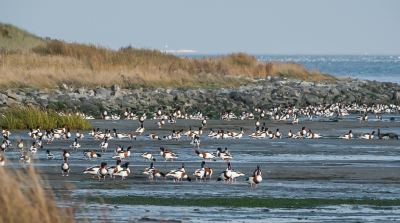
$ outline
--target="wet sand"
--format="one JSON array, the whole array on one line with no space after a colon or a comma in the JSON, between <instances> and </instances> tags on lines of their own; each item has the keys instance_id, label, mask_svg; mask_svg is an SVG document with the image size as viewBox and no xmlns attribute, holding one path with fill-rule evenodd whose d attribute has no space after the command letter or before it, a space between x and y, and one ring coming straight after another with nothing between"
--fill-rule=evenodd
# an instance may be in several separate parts
<instances>
[{"instance_id":1,"label":"wet sand","mask_svg":"<svg viewBox=\"0 0 400 223\"><path fill-rule=\"evenodd\" d=\"M69 146L74 140L55 141L49 145L44 144L44 151L39 151L33 161L38 170L46 177L55 191L70 188L70 183L74 186L70 192L74 197L89 196L150 196L170 198L177 197L181 198L246 197L269 198L320 198L327 199L352 198L391 199L400 197L398 186L400 182L400 173L399 140L379 139L363 140L357 138L360 134L369 133L380 128L382 133L389 132L400 133L400 122L389 121L390 116L399 121L400 115L384 115L383 123L373 120L361 124L355 119L358 115L353 115L338 122L328 122L328 119L316 119L312 122L300 119L299 125L293 125L289 122L279 122L275 124L269 120L265 120L267 126L274 133L278 127L283 135L283 139L250 139L247 135L254 131L254 120L244 121L230 121L210 120L201 138L200 151L215 152L217 148L228 148L234 159L230 161L232 168L247 174L243 177L238 178L236 183L225 185L221 182L215 182L221 172L228 166L218 158L211 162L207 161L207 166L213 170L212 182L199 182L192 178L192 183L185 181L175 184L171 178L161 178L156 182L149 181L141 172L150 164L139 156L144 152L151 152L157 160L154 164L157 170L165 173L180 166L184 162L186 171L191 176L194 171L200 167L202 159L194 152L189 140L182 136L182 141L151 140L145 137L149 133L157 133L160 137L170 134L172 130L188 129L190 125L195 131L202 122L198 120L178 120L176 125L165 124L160 130L155 124L157 120L147 120L145 124L146 132L136 140L110 140L108 152L102 153L103 159L98 158L93 161L85 160L82 153L83 149L93 149L101 154L100 141L95 141L84 130L85 138L79 142L83 146L74 154ZM133 153L125 161L131 163L131 173L124 182L118 177L114 180L99 181L83 173L85 168L105 162L109 165L115 165L115 160L111 158L117 145L134 147ZM118 132L133 133L138 126L138 121L113 121L93 120L92 127L103 130L116 128ZM242 126L246 135L241 139L209 139L207 135L209 130L239 131ZM287 139L289 129L297 133L303 126L325 136L320 139ZM258 163L263 171L263 180L256 191L243 182L256 168ZM70 150L72 154L68 162L71 166L70 177L61 177L62 149ZM179 157L173 162L164 162L157 149L162 146L172 150ZM7 168L23 168L18 162L19 155L14 151L7 151L5 155L14 165L7 163ZM181 216L176 216L174 220L180 220L186 215L188 221L202 221L206 219L197 219L198 213L191 214L184 212ZM238 209L232 216L247 221L241 217L249 215L248 209ZM18 135L28 141L27 131L14 131L11 138L13 142ZM356 138L351 140L338 139L339 135L345 134L352 129ZM53 160L47 160L45 152L49 148L57 157ZM287 211L280 212L276 209L279 219L291 216ZM220 213L209 212L208 220L215 221ZM122 215L110 213L110 218L118 220L126 219ZM155 219L166 219L152 210ZM338 221L342 218L336 218L339 212L332 212L332 217ZM139 206L130 206L131 209L145 210ZM392 209L386 215L392 216ZM260 213L261 220L266 213ZM139 216L132 216L131 221ZM72 131L74 137L77 131ZM148 216L147 211L142 216ZM257 218L248 220L258 221ZM361 208L360 213L366 210ZM206 212L210 208L202 210ZM400 217L400 213L394 216Z\"/></svg>"}]
</instances>

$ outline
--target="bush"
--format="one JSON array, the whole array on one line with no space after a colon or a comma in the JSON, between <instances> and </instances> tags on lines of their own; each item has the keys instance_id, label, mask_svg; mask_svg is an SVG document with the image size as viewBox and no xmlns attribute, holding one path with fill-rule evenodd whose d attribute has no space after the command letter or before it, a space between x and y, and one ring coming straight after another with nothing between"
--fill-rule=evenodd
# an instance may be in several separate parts
<instances>
[{"instance_id":1,"label":"bush","mask_svg":"<svg viewBox=\"0 0 400 223\"><path fill-rule=\"evenodd\" d=\"M26 129L35 128L40 125L44 129L52 129L62 127L65 125L70 129L74 129L87 130L91 128L91 123L79 116L74 115L68 116L60 116L56 111L52 110L47 110L39 108L27 107L22 108L18 107L13 107L3 112L4 117L0 118L0 125L8 128L9 129Z\"/></svg>"}]
</instances>

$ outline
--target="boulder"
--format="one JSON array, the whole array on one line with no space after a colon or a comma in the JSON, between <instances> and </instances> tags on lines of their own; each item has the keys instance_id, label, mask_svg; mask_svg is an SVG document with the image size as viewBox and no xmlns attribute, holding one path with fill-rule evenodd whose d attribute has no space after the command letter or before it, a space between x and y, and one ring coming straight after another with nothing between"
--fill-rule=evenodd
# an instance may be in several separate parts
<instances>
[{"instance_id":1,"label":"boulder","mask_svg":"<svg viewBox=\"0 0 400 223\"><path fill-rule=\"evenodd\" d=\"M82 103L81 108L82 109L85 111L96 111L96 112L100 110L98 106L87 102L83 102L85 103Z\"/></svg>"},{"instance_id":2,"label":"boulder","mask_svg":"<svg viewBox=\"0 0 400 223\"><path fill-rule=\"evenodd\" d=\"M23 96L13 93L9 92L7 94L8 97L17 101L22 101L23 100Z\"/></svg>"}]
</instances>

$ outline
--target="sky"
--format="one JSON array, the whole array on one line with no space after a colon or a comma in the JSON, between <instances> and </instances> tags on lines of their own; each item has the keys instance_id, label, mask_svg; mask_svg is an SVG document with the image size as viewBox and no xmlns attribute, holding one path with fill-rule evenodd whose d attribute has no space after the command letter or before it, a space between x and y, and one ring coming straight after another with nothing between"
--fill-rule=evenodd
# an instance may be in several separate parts
<instances>
[{"instance_id":1,"label":"sky","mask_svg":"<svg viewBox=\"0 0 400 223\"><path fill-rule=\"evenodd\" d=\"M39 36L72 42L97 44L115 49L130 45L137 48L146 48L175 51L186 50L190 53L203 54L225 54L235 52L245 52L251 54L326 54L330 55L345 54L381 54L396 55L400 54L400 0L369 0L342 0L328 1L314 0L238 1L234 0L192 1L164 1L144 1L124 0L116 1L94 0L70 0L66 1L50 0L0 0L0 22L13 24Z\"/></svg>"}]
</instances>

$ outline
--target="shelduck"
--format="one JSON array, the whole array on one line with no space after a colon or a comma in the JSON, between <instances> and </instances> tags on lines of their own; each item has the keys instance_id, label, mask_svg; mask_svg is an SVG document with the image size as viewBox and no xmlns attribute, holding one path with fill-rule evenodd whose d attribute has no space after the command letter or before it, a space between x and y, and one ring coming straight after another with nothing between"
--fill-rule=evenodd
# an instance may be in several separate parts
<instances>
[{"instance_id":1,"label":"shelduck","mask_svg":"<svg viewBox=\"0 0 400 223\"><path fill-rule=\"evenodd\" d=\"M233 182L231 183L236 182L236 178L243 176L245 176L245 174L238 171L236 171L232 169L231 172L231 177L232 178L228 179L232 181Z\"/></svg>"},{"instance_id":2,"label":"shelduck","mask_svg":"<svg viewBox=\"0 0 400 223\"><path fill-rule=\"evenodd\" d=\"M78 148L82 147L81 146L77 141L78 138L75 138L74 142L69 146L73 148L73 151L77 150L76 151L77 153Z\"/></svg>"},{"instance_id":3,"label":"shelduck","mask_svg":"<svg viewBox=\"0 0 400 223\"><path fill-rule=\"evenodd\" d=\"M103 153L104 148L106 153L108 146L108 139L106 139L99 145L102 150Z\"/></svg>"},{"instance_id":4,"label":"shelduck","mask_svg":"<svg viewBox=\"0 0 400 223\"><path fill-rule=\"evenodd\" d=\"M203 128L201 127L200 126L198 131L193 131L194 134L199 136L202 135L203 131Z\"/></svg>"},{"instance_id":5,"label":"shelduck","mask_svg":"<svg viewBox=\"0 0 400 223\"><path fill-rule=\"evenodd\" d=\"M93 128L88 134L93 137L95 137L93 136L97 133L96 132Z\"/></svg>"},{"instance_id":6,"label":"shelduck","mask_svg":"<svg viewBox=\"0 0 400 223\"><path fill-rule=\"evenodd\" d=\"M145 168L145 169L142 173L142 174L147 175L149 175L150 172L156 169L154 168L153 163L152 161L150 167ZM150 179L150 176L149 177Z\"/></svg>"},{"instance_id":7,"label":"shelduck","mask_svg":"<svg viewBox=\"0 0 400 223\"><path fill-rule=\"evenodd\" d=\"M275 136L280 139L281 139L282 135L279 128L278 130L277 128Z\"/></svg>"},{"instance_id":8,"label":"shelduck","mask_svg":"<svg viewBox=\"0 0 400 223\"><path fill-rule=\"evenodd\" d=\"M151 139L151 140L156 139L157 139L161 140L156 133L152 133L146 136L147 137Z\"/></svg>"},{"instance_id":9,"label":"shelduck","mask_svg":"<svg viewBox=\"0 0 400 223\"><path fill-rule=\"evenodd\" d=\"M166 175L158 170L154 169L155 170L150 171L148 175L149 175L149 179L153 180L155 176L157 182L157 178L160 177L164 177L164 179L166 179Z\"/></svg>"},{"instance_id":10,"label":"shelduck","mask_svg":"<svg viewBox=\"0 0 400 223\"><path fill-rule=\"evenodd\" d=\"M151 153L146 153L148 152L141 154L141 158L142 157L146 159L146 163L148 159L151 163L152 160L156 162L156 160Z\"/></svg>"},{"instance_id":11,"label":"shelduck","mask_svg":"<svg viewBox=\"0 0 400 223\"><path fill-rule=\"evenodd\" d=\"M52 138L57 140L61 139L62 134L61 133L57 133L52 130Z\"/></svg>"},{"instance_id":12,"label":"shelduck","mask_svg":"<svg viewBox=\"0 0 400 223\"><path fill-rule=\"evenodd\" d=\"M279 121L280 119L279 113L278 112L277 114L272 116L273 122L276 123L278 119Z\"/></svg>"},{"instance_id":13,"label":"shelduck","mask_svg":"<svg viewBox=\"0 0 400 223\"><path fill-rule=\"evenodd\" d=\"M252 174L253 178L255 176L257 172L260 172L261 177L262 175L262 170L260 170L260 165L257 165L257 167L253 172L253 176Z\"/></svg>"},{"instance_id":14,"label":"shelduck","mask_svg":"<svg viewBox=\"0 0 400 223\"><path fill-rule=\"evenodd\" d=\"M173 177L173 179L174 183L176 178L179 183L180 179L182 181L184 179L185 179L190 182L192 182L191 178L184 172L178 171L176 172L171 172L166 175L167 176Z\"/></svg>"},{"instance_id":15,"label":"shelduck","mask_svg":"<svg viewBox=\"0 0 400 223\"><path fill-rule=\"evenodd\" d=\"M235 133L233 136L234 139L239 139L244 136L243 127L242 128L241 126L240 131L239 133Z\"/></svg>"},{"instance_id":16,"label":"shelduck","mask_svg":"<svg viewBox=\"0 0 400 223\"><path fill-rule=\"evenodd\" d=\"M78 131L80 130L78 128L77 130L76 137L80 139L83 139L84 135Z\"/></svg>"},{"instance_id":17,"label":"shelduck","mask_svg":"<svg viewBox=\"0 0 400 223\"><path fill-rule=\"evenodd\" d=\"M7 144L5 140L3 140L2 144L0 146L1 151L4 152L6 149L7 151Z\"/></svg>"},{"instance_id":18,"label":"shelduck","mask_svg":"<svg viewBox=\"0 0 400 223\"><path fill-rule=\"evenodd\" d=\"M114 176L121 176L123 181L125 178L126 180L126 177L130 174L130 170L129 167L130 163L128 162L124 164L126 166L126 170L122 170L117 172L118 173L114 173Z\"/></svg>"},{"instance_id":19,"label":"shelduck","mask_svg":"<svg viewBox=\"0 0 400 223\"><path fill-rule=\"evenodd\" d=\"M11 132L6 129L3 129L3 137L9 137L11 134Z\"/></svg>"},{"instance_id":20,"label":"shelduck","mask_svg":"<svg viewBox=\"0 0 400 223\"><path fill-rule=\"evenodd\" d=\"M217 158L211 153L205 152L200 153L198 150L193 150L194 152L198 154L199 157L206 159L210 159L210 161L211 163L211 159Z\"/></svg>"},{"instance_id":21,"label":"shelduck","mask_svg":"<svg viewBox=\"0 0 400 223\"><path fill-rule=\"evenodd\" d=\"M202 128L205 128L207 124L207 121L205 117L202 121Z\"/></svg>"},{"instance_id":22,"label":"shelduck","mask_svg":"<svg viewBox=\"0 0 400 223\"><path fill-rule=\"evenodd\" d=\"M19 160L25 163L30 163L30 155L26 152L22 152L24 153L20 156Z\"/></svg>"},{"instance_id":23,"label":"shelduck","mask_svg":"<svg viewBox=\"0 0 400 223\"><path fill-rule=\"evenodd\" d=\"M173 140L180 141L181 135L183 131L182 129L180 132L176 132L174 129L171 135L171 139Z\"/></svg>"},{"instance_id":24,"label":"shelduck","mask_svg":"<svg viewBox=\"0 0 400 223\"><path fill-rule=\"evenodd\" d=\"M306 137L307 135L306 127L302 127L302 131L301 129L300 131L295 134L300 138Z\"/></svg>"},{"instance_id":25,"label":"shelduck","mask_svg":"<svg viewBox=\"0 0 400 223\"><path fill-rule=\"evenodd\" d=\"M310 130L312 129L309 129L306 137L308 139L318 139L324 136L321 135L316 133L314 133Z\"/></svg>"},{"instance_id":26,"label":"shelduck","mask_svg":"<svg viewBox=\"0 0 400 223\"><path fill-rule=\"evenodd\" d=\"M217 151L217 156L221 158L221 160L222 158L224 163L225 161L226 160L233 159L233 156L228 153L224 152L222 152L222 148L218 148Z\"/></svg>"},{"instance_id":27,"label":"shelduck","mask_svg":"<svg viewBox=\"0 0 400 223\"><path fill-rule=\"evenodd\" d=\"M69 129L68 128L67 132L63 133L62 135L65 140L69 140L67 139L71 138L72 134L71 136L71 130Z\"/></svg>"},{"instance_id":28,"label":"shelduck","mask_svg":"<svg viewBox=\"0 0 400 223\"><path fill-rule=\"evenodd\" d=\"M180 168L174 169L168 172L175 172L180 171L181 172L185 172L185 165L183 162L182 165Z\"/></svg>"},{"instance_id":29,"label":"shelduck","mask_svg":"<svg viewBox=\"0 0 400 223\"><path fill-rule=\"evenodd\" d=\"M357 117L357 121L358 119L360 121L360 123L364 123L368 118L368 116L366 113L365 116L361 117Z\"/></svg>"},{"instance_id":30,"label":"shelduck","mask_svg":"<svg viewBox=\"0 0 400 223\"><path fill-rule=\"evenodd\" d=\"M174 125L176 122L176 120L171 117L173 116L170 116L169 120L168 118L168 123L172 125Z\"/></svg>"},{"instance_id":31,"label":"shelduck","mask_svg":"<svg viewBox=\"0 0 400 223\"><path fill-rule=\"evenodd\" d=\"M261 173L260 171L256 171L255 176L250 177L245 180L245 182L249 183L250 184L252 189L254 188L251 186L254 184L255 184L255 188L254 189L256 189L258 184L262 182L262 178Z\"/></svg>"},{"instance_id":32,"label":"shelduck","mask_svg":"<svg viewBox=\"0 0 400 223\"><path fill-rule=\"evenodd\" d=\"M220 176L217 180L216 182L223 180L224 182L225 185L225 180L228 185L229 181L230 177L231 179L232 174L231 167L229 162L227 162L228 166L228 168L220 174Z\"/></svg>"},{"instance_id":33,"label":"shelduck","mask_svg":"<svg viewBox=\"0 0 400 223\"><path fill-rule=\"evenodd\" d=\"M106 176L108 173L107 167L107 163L103 162L102 162L100 167L97 173L97 175L99 179L99 182L102 177L104 182Z\"/></svg>"},{"instance_id":34,"label":"shelduck","mask_svg":"<svg viewBox=\"0 0 400 223\"><path fill-rule=\"evenodd\" d=\"M66 150L63 150L63 158L67 160L68 162L68 158L70 157L70 152Z\"/></svg>"},{"instance_id":35,"label":"shelduck","mask_svg":"<svg viewBox=\"0 0 400 223\"><path fill-rule=\"evenodd\" d=\"M365 139L372 139L374 137L375 131L374 131L370 134L367 133L362 135L358 138Z\"/></svg>"},{"instance_id":36,"label":"shelduck","mask_svg":"<svg viewBox=\"0 0 400 223\"><path fill-rule=\"evenodd\" d=\"M213 173L212 169L204 167L206 165L205 161L202 161L201 166L201 168L196 170L193 175L195 175L196 179L196 182L198 177L200 178L200 183L202 179L203 177L205 181L206 179L206 177L209 176L211 181L212 172Z\"/></svg>"},{"instance_id":37,"label":"shelduck","mask_svg":"<svg viewBox=\"0 0 400 223\"><path fill-rule=\"evenodd\" d=\"M292 124L294 125L296 122L298 126L298 120L299 122L298 117L297 115L293 115L292 118Z\"/></svg>"},{"instance_id":38,"label":"shelduck","mask_svg":"<svg viewBox=\"0 0 400 223\"><path fill-rule=\"evenodd\" d=\"M255 125L255 129L258 129L256 128L260 126L259 117L254 124Z\"/></svg>"},{"instance_id":39,"label":"shelduck","mask_svg":"<svg viewBox=\"0 0 400 223\"><path fill-rule=\"evenodd\" d=\"M46 152L47 156L47 159L52 159L53 160L54 159L54 155L49 151L51 150L47 150Z\"/></svg>"},{"instance_id":40,"label":"shelduck","mask_svg":"<svg viewBox=\"0 0 400 223\"><path fill-rule=\"evenodd\" d=\"M165 162L169 159L171 159L171 163L173 160L174 159L179 158L170 150L166 150L162 147L161 147L158 149L162 152L160 152L161 156L165 159L164 163Z\"/></svg>"},{"instance_id":41,"label":"shelduck","mask_svg":"<svg viewBox=\"0 0 400 223\"><path fill-rule=\"evenodd\" d=\"M292 132L290 129L288 134L289 138L292 138L296 139L299 137L293 133Z\"/></svg>"},{"instance_id":42,"label":"shelduck","mask_svg":"<svg viewBox=\"0 0 400 223\"><path fill-rule=\"evenodd\" d=\"M195 148L197 146L199 150L200 142L200 137L197 135L196 135L190 144L194 146Z\"/></svg>"},{"instance_id":43,"label":"shelduck","mask_svg":"<svg viewBox=\"0 0 400 223\"><path fill-rule=\"evenodd\" d=\"M129 134L129 136L130 140L135 139L136 141L136 134L134 133L133 133Z\"/></svg>"},{"instance_id":44,"label":"shelduck","mask_svg":"<svg viewBox=\"0 0 400 223\"><path fill-rule=\"evenodd\" d=\"M67 172L66 176L69 176L70 166L67 162L67 161L64 157L63 161L65 162L61 165L62 175L63 177L65 172L66 174Z\"/></svg>"},{"instance_id":45,"label":"shelduck","mask_svg":"<svg viewBox=\"0 0 400 223\"><path fill-rule=\"evenodd\" d=\"M138 133L140 133L140 137L141 135L144 131L145 130L144 125L142 122L140 126L136 131Z\"/></svg>"},{"instance_id":46,"label":"shelduck","mask_svg":"<svg viewBox=\"0 0 400 223\"><path fill-rule=\"evenodd\" d=\"M131 155L131 154L130 150L134 148L131 146L130 145L127 149L127 151L122 151L112 157L114 159L120 159L122 161Z\"/></svg>"},{"instance_id":47,"label":"shelduck","mask_svg":"<svg viewBox=\"0 0 400 223\"><path fill-rule=\"evenodd\" d=\"M17 146L18 150L19 150L23 151L24 149L24 143L22 139L17 143ZM18 152L19 154L19 151Z\"/></svg>"},{"instance_id":48,"label":"shelduck","mask_svg":"<svg viewBox=\"0 0 400 223\"><path fill-rule=\"evenodd\" d=\"M129 136L129 135L122 133L117 133L116 129L115 128L113 129L115 138L121 139L120 140L124 138L128 138Z\"/></svg>"},{"instance_id":49,"label":"shelduck","mask_svg":"<svg viewBox=\"0 0 400 223\"><path fill-rule=\"evenodd\" d=\"M353 133L351 129L348 134L345 134L338 137L341 139L349 139L353 138Z\"/></svg>"},{"instance_id":50,"label":"shelduck","mask_svg":"<svg viewBox=\"0 0 400 223\"><path fill-rule=\"evenodd\" d=\"M53 133L60 134L60 135L66 133L67 130L66 129L67 126L65 124L63 128L54 129L53 132Z\"/></svg>"},{"instance_id":51,"label":"shelduck","mask_svg":"<svg viewBox=\"0 0 400 223\"><path fill-rule=\"evenodd\" d=\"M97 153L91 150L85 150L84 153L85 159L86 161L88 157L91 162L92 160L92 159L97 157L99 158L103 158L101 154L99 153Z\"/></svg>"},{"instance_id":52,"label":"shelduck","mask_svg":"<svg viewBox=\"0 0 400 223\"><path fill-rule=\"evenodd\" d=\"M163 124L164 125L165 124L165 120L163 118L162 120L156 123L156 126L157 124L159 128L161 128Z\"/></svg>"},{"instance_id":53,"label":"shelduck","mask_svg":"<svg viewBox=\"0 0 400 223\"><path fill-rule=\"evenodd\" d=\"M98 172L101 166L99 165L94 165L96 166L92 166L88 168L87 167L83 173L85 174L89 174L93 175L93 179L95 175L97 175Z\"/></svg>"},{"instance_id":54,"label":"shelduck","mask_svg":"<svg viewBox=\"0 0 400 223\"><path fill-rule=\"evenodd\" d=\"M124 148L119 145L118 145L116 149L114 151L114 155L115 155L124 150Z\"/></svg>"}]
</instances>

